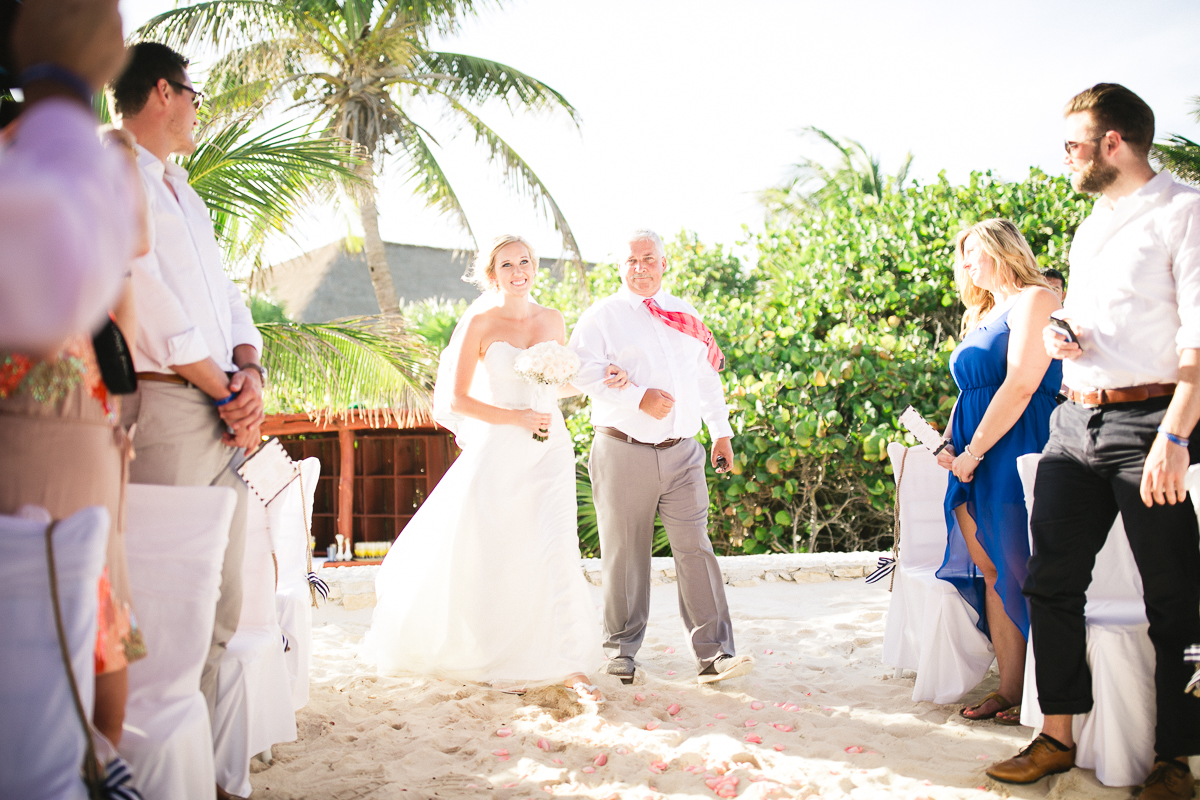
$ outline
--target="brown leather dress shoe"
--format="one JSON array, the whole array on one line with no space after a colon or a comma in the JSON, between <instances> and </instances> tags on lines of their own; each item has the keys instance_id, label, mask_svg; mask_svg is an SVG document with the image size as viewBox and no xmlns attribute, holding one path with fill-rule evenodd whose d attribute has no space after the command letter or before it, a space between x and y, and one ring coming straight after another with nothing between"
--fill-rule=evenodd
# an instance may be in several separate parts
<instances>
[{"instance_id":1,"label":"brown leather dress shoe","mask_svg":"<svg viewBox=\"0 0 1200 800\"><path fill-rule=\"evenodd\" d=\"M1045 776L1067 772L1075 766L1074 758L1077 747L1064 750L1048 737L1040 734L1016 756L994 765L985 772L988 776L998 781L1014 784L1027 784L1036 782Z\"/></svg>"},{"instance_id":2,"label":"brown leather dress shoe","mask_svg":"<svg viewBox=\"0 0 1200 800\"><path fill-rule=\"evenodd\" d=\"M1190 800L1193 796L1195 781L1187 764L1174 760L1158 760L1155 764L1144 784L1143 790L1139 796L1139 800Z\"/></svg>"}]
</instances>

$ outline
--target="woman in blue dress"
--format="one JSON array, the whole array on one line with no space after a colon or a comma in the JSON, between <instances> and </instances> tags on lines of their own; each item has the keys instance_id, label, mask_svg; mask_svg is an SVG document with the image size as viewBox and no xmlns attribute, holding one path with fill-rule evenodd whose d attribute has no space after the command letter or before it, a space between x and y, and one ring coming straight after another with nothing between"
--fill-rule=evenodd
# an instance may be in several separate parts
<instances>
[{"instance_id":1,"label":"woman in blue dress","mask_svg":"<svg viewBox=\"0 0 1200 800\"><path fill-rule=\"evenodd\" d=\"M1061 363L1050 359L1041 341L1049 314L1062 306L1040 271L1028 243L1012 221L989 218L970 227L957 237L956 273L964 306L963 337L949 363L960 394L949 427L952 444L939 453L939 463L950 471L945 501L948 541L944 562L937 575L955 585L966 601L978 612L978 628L992 640L1000 676L999 689L960 713L967 719L1019 724L1019 703L1022 694L1029 614L1022 592L1029 556L1027 513L1015 459L1022 455L1041 451L1049 436L1049 421L1061 383Z\"/></svg>"}]
</instances>

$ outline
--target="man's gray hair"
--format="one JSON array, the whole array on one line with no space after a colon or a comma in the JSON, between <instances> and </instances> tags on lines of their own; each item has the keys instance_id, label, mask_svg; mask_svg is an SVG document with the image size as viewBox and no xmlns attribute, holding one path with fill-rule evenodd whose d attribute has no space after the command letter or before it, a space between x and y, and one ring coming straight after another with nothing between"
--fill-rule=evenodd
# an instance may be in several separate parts
<instances>
[{"instance_id":1,"label":"man's gray hair","mask_svg":"<svg viewBox=\"0 0 1200 800\"><path fill-rule=\"evenodd\" d=\"M658 234L652 230L646 229L633 230L625 241L628 244L641 241L651 241L656 247L659 255L665 255L665 249L662 238Z\"/></svg>"}]
</instances>

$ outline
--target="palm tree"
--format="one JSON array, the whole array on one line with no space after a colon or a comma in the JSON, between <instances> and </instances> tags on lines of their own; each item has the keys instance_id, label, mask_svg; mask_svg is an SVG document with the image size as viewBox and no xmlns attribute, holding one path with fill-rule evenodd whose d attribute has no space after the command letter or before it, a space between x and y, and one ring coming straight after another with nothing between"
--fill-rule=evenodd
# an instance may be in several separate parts
<instances>
[{"instance_id":1,"label":"palm tree","mask_svg":"<svg viewBox=\"0 0 1200 800\"><path fill-rule=\"evenodd\" d=\"M152 19L137 32L141 39L157 38L179 48L202 43L227 51L214 63L208 74L209 85L262 107L278 101L303 110L330 135L347 139L365 156L357 169L362 188L358 194L368 266L381 313L397 313L399 305L378 227L376 172L388 155L403 160L406 178L434 209L454 217L470 235L471 230L462 207L434 153L435 139L409 112L418 110L416 100L437 102L448 117L471 130L488 151L488 160L503 165L505 180L551 216L577 266L583 268L578 246L562 211L531 167L468 106L495 99L505 102L511 110L562 111L578 126L578 113L561 94L540 81L503 64L472 56L429 49L429 30L455 31L462 17L476 13L476 0L210 0L171 10Z\"/></svg>"},{"instance_id":2,"label":"palm tree","mask_svg":"<svg viewBox=\"0 0 1200 800\"><path fill-rule=\"evenodd\" d=\"M1153 160L1160 166L1170 171L1179 179L1200 186L1200 144L1180 135L1172 135L1163 143L1155 144L1151 153ZM1200 95L1192 99L1196 105L1192 115L1200 122Z\"/></svg>"},{"instance_id":3,"label":"palm tree","mask_svg":"<svg viewBox=\"0 0 1200 800\"><path fill-rule=\"evenodd\" d=\"M899 188L906 179L913 157L910 151L895 176L884 176L878 156L871 154L862 143L852 139L836 137L817 127L807 127L802 131L835 148L839 156L835 166L829 168L817 160L807 157L792 166L787 177L781 184L764 191L760 197L771 216L796 217L819 211L828 204L853 196L881 199L889 181Z\"/></svg>"},{"instance_id":4,"label":"palm tree","mask_svg":"<svg viewBox=\"0 0 1200 800\"><path fill-rule=\"evenodd\" d=\"M258 267L266 237L272 232L287 232L306 203L328 195L338 187L353 187L360 181L355 171L361 162L347 141L327 136L313 136L306 127L286 124L262 131L252 124L258 108L252 98L223 92L206 106L194 153L179 162L189 175L189 182L208 207L227 270L239 262ZM391 319L365 317L317 324L276 321L256 324L264 340L262 359L272 377L265 397L269 413L307 411L321 417L352 414L361 409L386 421L393 417L405 423L428 411L434 368L429 345L419 336L408 335ZM110 121L106 96L97 95L96 109L102 121Z\"/></svg>"}]
</instances>

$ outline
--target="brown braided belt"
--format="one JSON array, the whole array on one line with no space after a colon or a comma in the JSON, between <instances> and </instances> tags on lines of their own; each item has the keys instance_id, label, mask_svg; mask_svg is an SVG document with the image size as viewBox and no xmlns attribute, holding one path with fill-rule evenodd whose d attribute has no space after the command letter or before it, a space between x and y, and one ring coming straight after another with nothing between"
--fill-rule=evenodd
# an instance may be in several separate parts
<instances>
[{"instance_id":1,"label":"brown braided belt","mask_svg":"<svg viewBox=\"0 0 1200 800\"><path fill-rule=\"evenodd\" d=\"M596 431L610 437L630 443L660 449L666 449L675 446L684 439L678 438L668 439L658 443L647 443L634 439L618 429L612 427L602 426L596 426Z\"/></svg>"}]
</instances>

